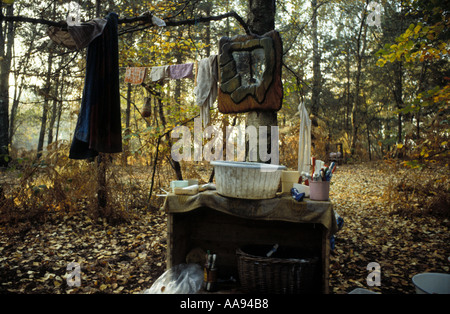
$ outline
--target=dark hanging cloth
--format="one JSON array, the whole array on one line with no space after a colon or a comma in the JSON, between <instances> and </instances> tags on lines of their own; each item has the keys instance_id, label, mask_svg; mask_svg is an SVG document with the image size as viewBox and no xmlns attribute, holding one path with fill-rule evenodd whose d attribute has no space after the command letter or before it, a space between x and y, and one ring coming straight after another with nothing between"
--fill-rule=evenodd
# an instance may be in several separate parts
<instances>
[{"instance_id":1,"label":"dark hanging cloth","mask_svg":"<svg viewBox=\"0 0 450 314\"><path fill-rule=\"evenodd\" d=\"M101 35L95 38L89 45L87 49L87 58L85 82L81 106L75 131L69 155L70 159L85 159L97 156L99 152L106 153L117 153L122 151L121 119L119 85L118 48L118 15L114 13L110 13L106 18L107 22Z\"/></svg>"}]
</instances>

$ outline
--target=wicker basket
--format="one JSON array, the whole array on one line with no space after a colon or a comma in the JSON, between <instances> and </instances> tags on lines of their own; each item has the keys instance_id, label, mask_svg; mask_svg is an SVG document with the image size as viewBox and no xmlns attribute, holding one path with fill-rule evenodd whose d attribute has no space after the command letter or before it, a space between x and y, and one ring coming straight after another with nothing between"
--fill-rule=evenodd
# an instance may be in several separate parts
<instances>
[{"instance_id":1,"label":"wicker basket","mask_svg":"<svg viewBox=\"0 0 450 314\"><path fill-rule=\"evenodd\" d=\"M236 251L237 256L239 277L242 288L245 292L254 293L291 294L311 293L316 285L315 280L315 274L319 258L317 257L308 257L291 248L286 248L280 249L271 257L265 257L265 254L272 248L269 246L250 246Z\"/></svg>"}]
</instances>

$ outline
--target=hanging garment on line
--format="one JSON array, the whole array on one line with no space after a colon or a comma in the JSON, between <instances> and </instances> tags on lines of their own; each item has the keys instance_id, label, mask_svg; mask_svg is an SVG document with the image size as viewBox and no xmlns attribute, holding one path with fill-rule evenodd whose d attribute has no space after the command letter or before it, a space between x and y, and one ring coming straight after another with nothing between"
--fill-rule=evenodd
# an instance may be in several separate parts
<instances>
[{"instance_id":1,"label":"hanging garment on line","mask_svg":"<svg viewBox=\"0 0 450 314\"><path fill-rule=\"evenodd\" d=\"M305 106L303 102L298 106L300 117L299 142L298 155L298 169L299 173L305 172L309 173L309 167L311 151L311 121Z\"/></svg>"},{"instance_id":2,"label":"hanging garment on line","mask_svg":"<svg viewBox=\"0 0 450 314\"><path fill-rule=\"evenodd\" d=\"M169 78L169 66L159 66L155 67L152 67L151 70L150 77L151 81L155 82L163 80L167 78Z\"/></svg>"},{"instance_id":3,"label":"hanging garment on line","mask_svg":"<svg viewBox=\"0 0 450 314\"><path fill-rule=\"evenodd\" d=\"M194 77L193 73L193 69L194 63L188 63L184 64L180 64L174 65L169 66L169 77L172 79L177 79L192 78Z\"/></svg>"},{"instance_id":4,"label":"hanging garment on line","mask_svg":"<svg viewBox=\"0 0 450 314\"><path fill-rule=\"evenodd\" d=\"M87 51L86 75L81 106L73 139L69 155L69 158L76 159L83 159L97 156L99 152L106 153L116 153L122 151L121 119L119 85L118 48L118 15L114 13L110 13L106 18L107 22L102 34L93 40L89 45Z\"/></svg>"},{"instance_id":5,"label":"hanging garment on line","mask_svg":"<svg viewBox=\"0 0 450 314\"><path fill-rule=\"evenodd\" d=\"M151 99L150 97L146 97L145 100L142 110L141 114L144 118L152 116L151 115Z\"/></svg>"},{"instance_id":6,"label":"hanging garment on line","mask_svg":"<svg viewBox=\"0 0 450 314\"><path fill-rule=\"evenodd\" d=\"M89 45L93 40L102 34L104 29L107 22L107 19L96 18L96 19L76 25L67 27L67 30L62 30L61 28L52 26L48 28L48 35L53 41L66 47L73 50L77 49L79 50L83 49Z\"/></svg>"},{"instance_id":7,"label":"hanging garment on line","mask_svg":"<svg viewBox=\"0 0 450 314\"><path fill-rule=\"evenodd\" d=\"M197 78L197 84L194 89L194 93L196 96L196 103L200 108L200 115L202 119L204 126L208 125L210 121L210 109L214 103L217 97L218 93L218 70L217 55L211 55L210 57L200 60L198 64Z\"/></svg>"},{"instance_id":8,"label":"hanging garment on line","mask_svg":"<svg viewBox=\"0 0 450 314\"><path fill-rule=\"evenodd\" d=\"M144 80L147 72L147 68L145 67L129 67L126 69L125 78L125 83L130 83L136 85L137 85L141 84Z\"/></svg>"},{"instance_id":9,"label":"hanging garment on line","mask_svg":"<svg viewBox=\"0 0 450 314\"><path fill-rule=\"evenodd\" d=\"M194 78L194 63L187 63L185 64L170 65L162 66L157 66L149 68L149 72L150 80L154 82L162 81L166 79L175 79ZM129 70L127 67L126 77ZM125 78L125 83L128 80ZM138 84L143 83L139 82Z\"/></svg>"}]
</instances>

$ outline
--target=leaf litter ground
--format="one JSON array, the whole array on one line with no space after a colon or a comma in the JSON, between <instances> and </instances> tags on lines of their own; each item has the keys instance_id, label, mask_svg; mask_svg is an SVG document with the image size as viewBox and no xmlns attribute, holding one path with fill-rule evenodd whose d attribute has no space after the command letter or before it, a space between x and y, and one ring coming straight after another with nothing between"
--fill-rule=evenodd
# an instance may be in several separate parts
<instances>
[{"instance_id":1,"label":"leaf litter ground","mask_svg":"<svg viewBox=\"0 0 450 314\"><path fill-rule=\"evenodd\" d=\"M344 227L336 235L336 247L331 255L330 268L330 289L336 294L347 293L356 288L363 288L385 294L403 294L416 293L411 277L422 272L438 272L449 273L450 240L448 212L449 191L448 186L448 169L440 169L440 171L418 171L396 167L379 162L354 165L344 165L340 167L333 178L330 197L338 214L344 218ZM367 265L372 262L378 263L380 267L380 286L368 286L367 278L373 269L367 271ZM427 204L423 202L423 198L415 198L414 194L419 195L429 188L431 199L440 198L443 202L436 207L447 206L447 208L430 207L425 211ZM441 195L435 195L432 185L437 182ZM417 189L406 189L413 180ZM432 210L437 211L441 215L432 215ZM447 186L439 186L443 181ZM448 214L443 216L440 210Z\"/></svg>"},{"instance_id":2,"label":"leaf litter ground","mask_svg":"<svg viewBox=\"0 0 450 314\"><path fill-rule=\"evenodd\" d=\"M83 209L73 213L57 213L47 219L45 223L32 227L12 236L0 230L0 293L117 293L126 294L139 293L148 288L165 270L167 242L167 216L162 210L135 209L128 223L114 226L100 220L92 220ZM399 193L391 195L392 190L402 186L404 178L411 175L411 170L403 170L380 162L339 166L333 178L330 195L335 210L344 220L344 227L336 234L335 247L330 259L330 293L345 294L356 288L364 288L385 294L415 293L411 278L421 272L449 272L450 240L448 218L421 212L421 202L406 195L407 205ZM78 288L67 286L67 265L72 262L79 263L81 284ZM366 279L371 270L367 270L367 265L372 262L380 264L381 286L369 287ZM421 178L430 177L431 181L438 181L449 173L420 172ZM408 210L401 210L404 204ZM421 191L413 191L417 196ZM445 194L448 199L448 187Z\"/></svg>"}]
</instances>

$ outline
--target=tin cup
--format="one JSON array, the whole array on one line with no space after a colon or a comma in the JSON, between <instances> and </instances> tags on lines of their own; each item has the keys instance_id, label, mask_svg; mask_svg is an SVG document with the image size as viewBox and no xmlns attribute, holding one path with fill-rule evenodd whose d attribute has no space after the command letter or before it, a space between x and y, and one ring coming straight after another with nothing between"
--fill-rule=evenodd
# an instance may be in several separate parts
<instances>
[{"instance_id":1,"label":"tin cup","mask_svg":"<svg viewBox=\"0 0 450 314\"><path fill-rule=\"evenodd\" d=\"M311 181L310 183L309 181L310 193L310 198L311 200L324 201L328 201L329 197L330 181Z\"/></svg>"}]
</instances>

